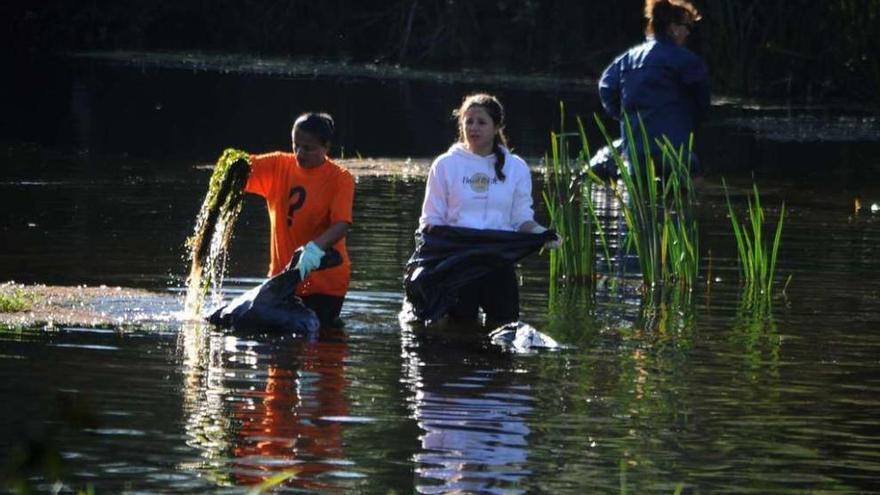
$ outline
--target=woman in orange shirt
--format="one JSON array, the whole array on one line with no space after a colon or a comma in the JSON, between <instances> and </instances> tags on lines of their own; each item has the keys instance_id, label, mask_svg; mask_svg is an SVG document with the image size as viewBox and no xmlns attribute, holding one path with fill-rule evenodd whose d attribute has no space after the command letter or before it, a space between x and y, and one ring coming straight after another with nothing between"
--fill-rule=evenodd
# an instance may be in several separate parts
<instances>
[{"instance_id":1,"label":"woman in orange shirt","mask_svg":"<svg viewBox=\"0 0 880 495\"><path fill-rule=\"evenodd\" d=\"M245 191L257 194L266 199L270 221L270 259L269 276L274 276L283 270L297 249L304 248L297 267L305 281L297 288L297 294L308 307L315 311L323 326L341 326L339 316L350 279L350 262L344 238L351 227L354 181L350 172L331 161L327 156L334 136L334 123L330 115L322 113L307 113L297 117L292 129L293 152L277 152L251 156L251 168ZM331 246L341 254L343 262L338 266L311 273L319 264L325 250Z\"/></svg>"}]
</instances>

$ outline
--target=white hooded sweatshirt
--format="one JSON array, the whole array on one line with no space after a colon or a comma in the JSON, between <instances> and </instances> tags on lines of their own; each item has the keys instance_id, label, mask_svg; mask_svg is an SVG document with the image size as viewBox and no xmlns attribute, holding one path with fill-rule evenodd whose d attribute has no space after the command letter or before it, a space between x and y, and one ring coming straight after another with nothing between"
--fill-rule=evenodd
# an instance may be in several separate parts
<instances>
[{"instance_id":1,"label":"white hooded sweatshirt","mask_svg":"<svg viewBox=\"0 0 880 495\"><path fill-rule=\"evenodd\" d=\"M532 186L529 168L523 159L504 148L505 162L502 170L505 176L503 182L496 177L494 166L496 159L495 155L479 156L467 150L463 143L456 143L445 153L435 159L430 170L419 224L421 229L428 225L435 226L439 225L509 231L516 231L523 223L533 220Z\"/></svg>"}]
</instances>

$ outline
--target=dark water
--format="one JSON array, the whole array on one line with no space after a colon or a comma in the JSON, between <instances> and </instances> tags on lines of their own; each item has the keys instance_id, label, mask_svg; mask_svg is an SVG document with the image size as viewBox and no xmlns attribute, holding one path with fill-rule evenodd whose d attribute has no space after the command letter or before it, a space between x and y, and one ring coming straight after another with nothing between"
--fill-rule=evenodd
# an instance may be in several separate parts
<instances>
[{"instance_id":1,"label":"dark water","mask_svg":"<svg viewBox=\"0 0 880 495\"><path fill-rule=\"evenodd\" d=\"M212 162L227 145L258 151L287 147L289 120L298 112L322 107L338 117L346 155L426 158L446 148L454 133L447 114L470 86L352 80L297 80L55 64L22 68L24 75L3 80L0 279L40 283L140 286L157 292L143 301L140 321L108 329L8 330L0 334L0 390L3 396L0 451L5 466L20 452L59 452L68 489L93 485L98 492L243 492L272 474L295 468L298 473L282 491L338 493L672 493L680 482L691 493L880 493L880 324L880 216L852 210L856 195L866 207L880 200L878 137L869 116L826 109L753 109L741 104L716 107L700 148L711 175L699 188L702 243L716 280L708 292L703 283L687 302L642 312L637 297L603 293L598 305L587 304L579 293L548 295L546 256L533 257L523 264L523 319L573 347L561 352L512 357L463 335L420 334L398 324L401 267L411 250L424 181L401 174L359 177L350 247L354 268L352 288L344 309L346 332L308 340L255 338L220 334L200 324L181 322L173 313L182 306L183 246L205 191L209 172L193 165ZM741 310L732 246L719 176L733 183L740 202L754 172L773 217L783 199L789 211L778 272L792 278L785 297L775 299L772 316L763 320ZM524 156L538 158L557 119L559 98L581 113L596 110L590 92L559 93L498 88L510 114L510 137ZM267 224L261 200L249 198L232 248L229 287L240 289L258 282L268 263ZM43 492L51 488L37 455L29 482ZM811 125L782 131L806 116ZM111 315L130 311L107 302Z\"/></svg>"}]
</instances>

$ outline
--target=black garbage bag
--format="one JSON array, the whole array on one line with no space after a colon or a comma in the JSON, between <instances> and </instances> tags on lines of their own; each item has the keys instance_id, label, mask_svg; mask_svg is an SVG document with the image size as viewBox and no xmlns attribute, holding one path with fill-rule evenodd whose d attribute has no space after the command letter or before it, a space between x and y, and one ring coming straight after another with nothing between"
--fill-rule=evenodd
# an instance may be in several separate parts
<instances>
[{"instance_id":1,"label":"black garbage bag","mask_svg":"<svg viewBox=\"0 0 880 495\"><path fill-rule=\"evenodd\" d=\"M244 332L258 332L295 334L307 334L315 331L321 326L315 313L295 297L295 292L301 281L300 272L294 268L302 252L302 247L295 252L285 270L213 311L207 319L211 324ZM328 248L325 253L317 270L338 266L342 261L341 255L334 248Z\"/></svg>"},{"instance_id":2,"label":"black garbage bag","mask_svg":"<svg viewBox=\"0 0 880 495\"><path fill-rule=\"evenodd\" d=\"M416 233L416 248L405 268L404 286L407 302L413 318L428 323L439 320L458 302L458 293L461 288L496 269L515 263L526 256L539 250L545 242L556 238L556 232L551 230L538 234L444 226L434 226L427 232L421 231Z\"/></svg>"}]
</instances>

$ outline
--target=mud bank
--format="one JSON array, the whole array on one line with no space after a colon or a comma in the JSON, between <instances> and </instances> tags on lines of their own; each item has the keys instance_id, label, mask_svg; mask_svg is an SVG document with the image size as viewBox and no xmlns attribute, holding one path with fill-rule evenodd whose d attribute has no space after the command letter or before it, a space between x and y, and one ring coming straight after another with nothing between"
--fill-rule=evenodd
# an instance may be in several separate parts
<instances>
[{"instance_id":1,"label":"mud bank","mask_svg":"<svg viewBox=\"0 0 880 495\"><path fill-rule=\"evenodd\" d=\"M142 324L170 319L179 304L178 297L168 293L159 293L138 289L101 286L65 286L25 285L7 282L0 285L0 295L13 296L24 302L25 308L21 310L0 312L0 329L69 326L87 326L92 327Z\"/></svg>"}]
</instances>

